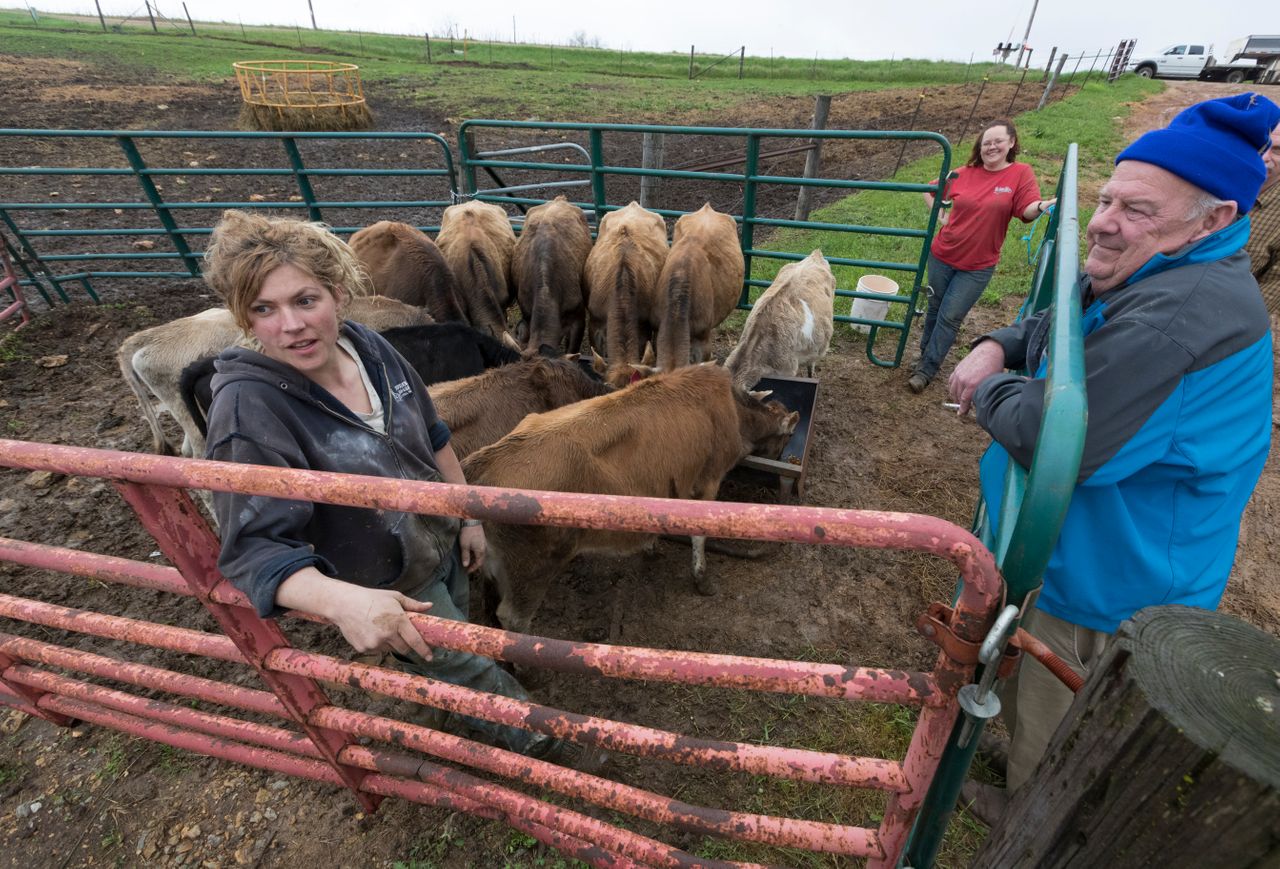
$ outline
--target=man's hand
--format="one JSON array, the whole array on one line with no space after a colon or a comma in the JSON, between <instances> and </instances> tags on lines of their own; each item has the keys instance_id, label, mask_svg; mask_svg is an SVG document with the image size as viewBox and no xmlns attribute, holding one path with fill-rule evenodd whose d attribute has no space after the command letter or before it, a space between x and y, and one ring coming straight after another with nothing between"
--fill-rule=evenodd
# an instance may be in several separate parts
<instances>
[{"instance_id":1,"label":"man's hand","mask_svg":"<svg viewBox=\"0 0 1280 869\"><path fill-rule=\"evenodd\" d=\"M462 566L470 573L474 573L481 568L484 562L486 553L486 540L482 525L461 527L459 539Z\"/></svg>"},{"instance_id":2,"label":"man's hand","mask_svg":"<svg viewBox=\"0 0 1280 869\"><path fill-rule=\"evenodd\" d=\"M975 346L967 356L957 365L948 381L948 388L951 399L959 404L957 415L966 415L970 409L973 397L982 381L993 374L1003 371L1005 366L1005 354L1000 344L993 340L984 340Z\"/></svg>"}]
</instances>

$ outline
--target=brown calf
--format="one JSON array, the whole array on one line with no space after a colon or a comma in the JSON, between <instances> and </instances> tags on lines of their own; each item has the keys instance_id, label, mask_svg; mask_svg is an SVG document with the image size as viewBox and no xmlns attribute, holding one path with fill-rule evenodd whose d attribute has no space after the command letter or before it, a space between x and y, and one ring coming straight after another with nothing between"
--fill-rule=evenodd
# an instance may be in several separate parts
<instances>
[{"instance_id":1,"label":"brown calf","mask_svg":"<svg viewBox=\"0 0 1280 869\"><path fill-rule=\"evenodd\" d=\"M582 279L583 267L592 245L585 213L560 195L554 200L530 209L514 250L512 268L522 320L518 328L517 337L530 353L537 353L543 344L559 349L566 335L571 353L580 347L584 330L584 314L587 298Z\"/></svg>"},{"instance_id":2,"label":"brown calf","mask_svg":"<svg viewBox=\"0 0 1280 869\"><path fill-rule=\"evenodd\" d=\"M724 364L732 372L735 385L748 388L768 374L798 375L803 367L812 378L817 360L826 353L833 333L833 311L835 278L820 249L814 250L808 258L782 267L771 285L754 305L746 322L742 336Z\"/></svg>"},{"instance_id":3,"label":"brown calf","mask_svg":"<svg viewBox=\"0 0 1280 869\"><path fill-rule=\"evenodd\" d=\"M740 294L746 268L735 222L731 216L715 211L708 202L699 211L684 215L676 222L671 249L660 276L655 318L658 323L657 348L657 367L665 371L706 359L712 332L733 310Z\"/></svg>"},{"instance_id":4,"label":"brown calf","mask_svg":"<svg viewBox=\"0 0 1280 869\"><path fill-rule=\"evenodd\" d=\"M478 201L472 201L451 206L444 211L441 226L436 241L455 278L467 318L473 327L500 339L507 330L506 311L513 297L510 281L511 261L516 239L506 212L499 206Z\"/></svg>"},{"instance_id":5,"label":"brown calf","mask_svg":"<svg viewBox=\"0 0 1280 869\"><path fill-rule=\"evenodd\" d=\"M776 402L765 403L733 386L728 371L710 363L655 375L624 390L526 418L501 441L473 453L462 465L470 484L572 492L714 500L725 473L759 444L792 433L799 418ZM643 547L648 535L572 528L486 523L489 554L485 568L501 596L496 615L505 628L525 633L552 581L578 552L629 553ZM705 576L704 538L694 538L694 576L699 593L714 594L714 584Z\"/></svg>"},{"instance_id":6,"label":"brown calf","mask_svg":"<svg viewBox=\"0 0 1280 869\"><path fill-rule=\"evenodd\" d=\"M626 208L607 214L600 222L598 236L584 267L584 278L589 291L588 310L589 338L593 348L604 353L609 365L604 377L611 385L621 387L631 381L630 363L640 362L643 348L651 338L654 321L652 316L659 276L667 256L666 226L661 216L646 210L633 201Z\"/></svg>"},{"instance_id":7,"label":"brown calf","mask_svg":"<svg viewBox=\"0 0 1280 869\"><path fill-rule=\"evenodd\" d=\"M440 418L446 422L452 433L451 444L459 460L505 436L529 414L544 412L586 399L606 394L610 390L605 384L589 376L576 362L563 358L536 357L496 368L475 376L433 385L428 390Z\"/></svg>"},{"instance_id":8,"label":"brown calf","mask_svg":"<svg viewBox=\"0 0 1280 869\"><path fill-rule=\"evenodd\" d=\"M455 277L439 248L427 235L407 224L389 221L380 221L355 233L348 244L367 270L376 294L424 308L436 322L468 322L459 299Z\"/></svg>"}]
</instances>

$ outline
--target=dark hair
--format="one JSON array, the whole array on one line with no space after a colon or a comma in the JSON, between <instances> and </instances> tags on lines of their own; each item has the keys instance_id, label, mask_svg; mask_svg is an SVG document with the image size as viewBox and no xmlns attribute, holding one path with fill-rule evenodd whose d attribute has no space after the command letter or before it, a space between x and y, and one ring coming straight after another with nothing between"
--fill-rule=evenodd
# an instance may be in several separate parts
<instances>
[{"instance_id":1,"label":"dark hair","mask_svg":"<svg viewBox=\"0 0 1280 869\"><path fill-rule=\"evenodd\" d=\"M979 167L983 165L981 157L981 143L985 133L995 127L1002 126L1007 128L1008 133L1014 142L1008 153L1007 157L1008 163L1015 163L1019 152L1017 132L1012 122L1006 119L997 119L988 123L980 130L972 148L970 156L965 165L971 167Z\"/></svg>"}]
</instances>

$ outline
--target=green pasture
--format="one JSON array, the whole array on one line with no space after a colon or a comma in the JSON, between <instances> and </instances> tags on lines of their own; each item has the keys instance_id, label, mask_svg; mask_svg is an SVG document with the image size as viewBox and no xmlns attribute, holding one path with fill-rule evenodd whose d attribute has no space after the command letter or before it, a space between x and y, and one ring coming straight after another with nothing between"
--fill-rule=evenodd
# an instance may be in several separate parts
<instances>
[{"instance_id":1,"label":"green pasture","mask_svg":"<svg viewBox=\"0 0 1280 869\"><path fill-rule=\"evenodd\" d=\"M215 81L231 78L233 61L301 58L356 63L364 81L390 87L402 98L429 105L447 117L539 117L560 120L667 120L735 108L742 103L762 98L979 81L983 76L1011 82L1021 76L1006 65L909 59L868 61L746 56L739 79L739 57L701 53L694 57L697 79L689 81L689 52L629 52L598 48L531 45L432 37L430 62L424 37L196 22L193 36L185 21L159 22L156 34L143 14L120 26L109 19L106 33L96 18L40 15L38 24L26 10L0 10L0 43L15 56L72 58L89 64L129 67L164 83L176 76L186 80Z\"/></svg>"}]
</instances>

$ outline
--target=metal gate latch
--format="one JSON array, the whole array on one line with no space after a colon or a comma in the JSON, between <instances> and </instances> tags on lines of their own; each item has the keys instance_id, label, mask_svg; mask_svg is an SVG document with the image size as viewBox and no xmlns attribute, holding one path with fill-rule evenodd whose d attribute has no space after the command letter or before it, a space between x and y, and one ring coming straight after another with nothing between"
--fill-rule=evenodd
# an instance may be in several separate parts
<instances>
[{"instance_id":1,"label":"metal gate latch","mask_svg":"<svg viewBox=\"0 0 1280 869\"><path fill-rule=\"evenodd\" d=\"M966 717L956 745L961 749L967 747L979 720L985 721L996 716L1001 711L1001 703L998 697L991 689L998 675L998 664L1002 657L1002 647L1019 613L1018 607L1009 604L1000 613L981 645L978 657L984 668L983 674L978 684L967 684L960 688L957 699Z\"/></svg>"}]
</instances>

